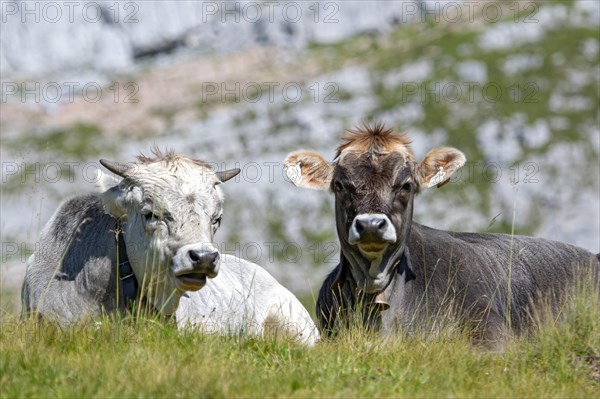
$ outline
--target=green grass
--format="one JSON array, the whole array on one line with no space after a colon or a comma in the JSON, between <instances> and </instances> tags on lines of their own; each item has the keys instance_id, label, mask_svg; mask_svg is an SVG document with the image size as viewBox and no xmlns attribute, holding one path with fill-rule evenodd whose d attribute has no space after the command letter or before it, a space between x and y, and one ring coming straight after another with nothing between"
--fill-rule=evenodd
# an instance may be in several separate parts
<instances>
[{"instance_id":1,"label":"green grass","mask_svg":"<svg viewBox=\"0 0 600 399\"><path fill-rule=\"evenodd\" d=\"M304 348L291 342L242 337L222 337L178 332L174 323L145 319L112 321L106 320L97 325L75 326L59 329L54 325L18 320L11 316L5 316L1 326L0 384L2 397L191 397L503 397L560 398L565 397L596 398L600 387L600 298L597 290L583 290L564 307L560 323L546 317L529 339L518 339L508 344L504 353L490 353L474 347L460 334L443 338L398 336L386 339L354 328L334 339L324 339L312 348Z\"/></svg>"}]
</instances>

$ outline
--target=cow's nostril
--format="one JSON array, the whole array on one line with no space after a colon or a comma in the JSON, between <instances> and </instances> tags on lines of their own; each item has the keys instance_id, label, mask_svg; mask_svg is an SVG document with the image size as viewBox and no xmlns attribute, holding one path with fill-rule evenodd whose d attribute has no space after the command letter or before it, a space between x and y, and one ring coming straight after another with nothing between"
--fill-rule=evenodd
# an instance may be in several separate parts
<instances>
[{"instance_id":1,"label":"cow's nostril","mask_svg":"<svg viewBox=\"0 0 600 399\"><path fill-rule=\"evenodd\" d=\"M216 250L215 252L209 253L207 256L207 257L212 264L214 264L218 261L219 257L219 254Z\"/></svg>"},{"instance_id":2,"label":"cow's nostril","mask_svg":"<svg viewBox=\"0 0 600 399\"><path fill-rule=\"evenodd\" d=\"M355 219L355 229L359 236L364 232L365 227L362 220L357 219L356 221Z\"/></svg>"},{"instance_id":3,"label":"cow's nostril","mask_svg":"<svg viewBox=\"0 0 600 399\"><path fill-rule=\"evenodd\" d=\"M219 258L219 252L217 251L209 252L205 251L191 250L187 252L192 263L200 265L212 265L216 264Z\"/></svg>"},{"instance_id":4,"label":"cow's nostril","mask_svg":"<svg viewBox=\"0 0 600 399\"><path fill-rule=\"evenodd\" d=\"M192 261L193 262L195 263L201 260L201 254L198 252L200 251L190 250L188 253L189 256Z\"/></svg>"},{"instance_id":5,"label":"cow's nostril","mask_svg":"<svg viewBox=\"0 0 600 399\"><path fill-rule=\"evenodd\" d=\"M377 230L382 230L386 227L387 223L388 222L384 219L382 218L380 219L374 219L373 222Z\"/></svg>"},{"instance_id":6,"label":"cow's nostril","mask_svg":"<svg viewBox=\"0 0 600 399\"><path fill-rule=\"evenodd\" d=\"M209 251L203 251L189 250L188 255L192 261L192 262L197 263L201 262L204 263L215 263L219 258L219 252L217 251L207 252Z\"/></svg>"}]
</instances>

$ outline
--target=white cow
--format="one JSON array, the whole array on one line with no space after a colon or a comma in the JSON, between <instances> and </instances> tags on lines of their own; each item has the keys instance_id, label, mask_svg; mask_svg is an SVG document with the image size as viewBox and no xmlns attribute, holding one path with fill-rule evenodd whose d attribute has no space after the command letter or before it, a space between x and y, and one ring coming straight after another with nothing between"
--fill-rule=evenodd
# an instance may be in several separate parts
<instances>
[{"instance_id":1,"label":"white cow","mask_svg":"<svg viewBox=\"0 0 600 399\"><path fill-rule=\"evenodd\" d=\"M206 285L199 291L186 293L181 299L175 315L179 329L196 329L206 333L214 333L222 335L274 336L291 339L307 345L312 345L319 339L319 333L310 315L296 297L260 266L230 255L222 255L220 270L216 277L207 281Z\"/></svg>"},{"instance_id":2,"label":"white cow","mask_svg":"<svg viewBox=\"0 0 600 399\"><path fill-rule=\"evenodd\" d=\"M239 173L239 169L217 172L207 163L169 152L164 154L155 149L153 157L140 156L136 163L127 165L101 160L102 165L124 179L101 194L80 195L64 201L42 231L39 244L29 260L22 290L23 313L66 324L79 322L117 311L123 312L133 303L146 300L156 312L171 316L176 311L183 294L185 313L178 312L181 323L195 324L207 311L206 305L221 312L219 320L229 320L241 331L262 333L265 327L279 322L286 334L299 337L302 342L314 342L316 329L306 311L295 297L259 266L227 256L222 257L212 241L221 220L224 198L219 186ZM201 289L220 273L222 267L223 275L199 294L193 292ZM299 319L305 322L297 329L295 324ZM247 300L237 300L240 295L246 295ZM276 304L281 304L280 311L276 311ZM218 320L213 313L211 320Z\"/></svg>"}]
</instances>

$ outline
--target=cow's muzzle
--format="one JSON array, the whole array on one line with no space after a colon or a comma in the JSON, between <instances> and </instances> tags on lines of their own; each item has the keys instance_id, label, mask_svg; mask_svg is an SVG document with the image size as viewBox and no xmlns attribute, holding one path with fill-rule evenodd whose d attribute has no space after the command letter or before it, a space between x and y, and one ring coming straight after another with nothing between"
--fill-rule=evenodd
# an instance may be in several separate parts
<instances>
[{"instance_id":1,"label":"cow's muzzle","mask_svg":"<svg viewBox=\"0 0 600 399\"><path fill-rule=\"evenodd\" d=\"M217 275L220 256L219 252L215 250L213 251L207 251L189 250L188 255L191 260L192 265L193 269L193 273L201 273L206 275L210 278L214 278Z\"/></svg>"},{"instance_id":2,"label":"cow's muzzle","mask_svg":"<svg viewBox=\"0 0 600 399\"><path fill-rule=\"evenodd\" d=\"M389 218L383 214L360 214L355 217L349 231L348 240L351 245L357 245L362 252L367 253L379 253L385 249L388 244L396 242L397 238L396 230Z\"/></svg>"},{"instance_id":3,"label":"cow's muzzle","mask_svg":"<svg viewBox=\"0 0 600 399\"><path fill-rule=\"evenodd\" d=\"M174 273L178 284L181 289L189 291L194 291L200 289L206 284L207 278L213 278L217 276L219 269L220 259L220 255L218 251L214 249L188 249L184 255L185 261L182 263L186 266L175 268Z\"/></svg>"}]
</instances>

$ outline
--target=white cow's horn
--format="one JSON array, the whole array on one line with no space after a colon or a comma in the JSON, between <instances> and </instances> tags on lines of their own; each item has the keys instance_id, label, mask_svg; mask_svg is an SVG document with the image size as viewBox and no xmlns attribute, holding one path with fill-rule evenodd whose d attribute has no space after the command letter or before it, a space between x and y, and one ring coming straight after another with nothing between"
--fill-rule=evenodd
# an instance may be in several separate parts
<instances>
[{"instance_id":1,"label":"white cow's horn","mask_svg":"<svg viewBox=\"0 0 600 399\"><path fill-rule=\"evenodd\" d=\"M110 171L122 177L126 177L127 171L128 171L128 167L124 165L117 162L114 162L103 159L100 159L99 162L106 168Z\"/></svg>"},{"instance_id":2,"label":"white cow's horn","mask_svg":"<svg viewBox=\"0 0 600 399\"><path fill-rule=\"evenodd\" d=\"M224 170L226 171L219 171L215 173L217 177L221 182L225 182L230 179L234 177L242 171L238 168L233 168L235 169Z\"/></svg>"}]
</instances>

